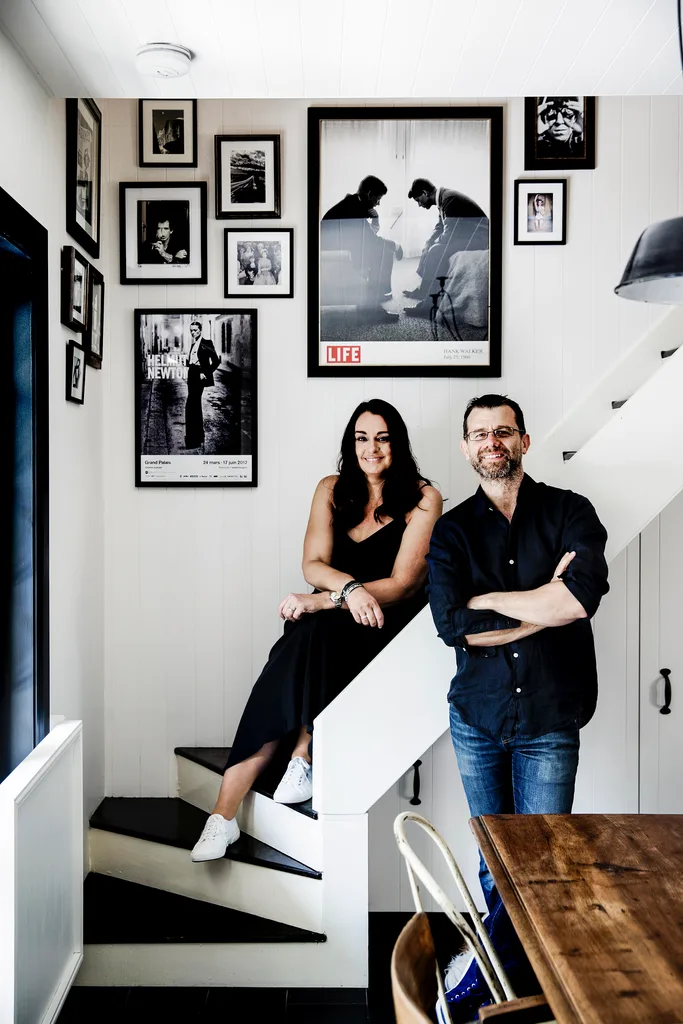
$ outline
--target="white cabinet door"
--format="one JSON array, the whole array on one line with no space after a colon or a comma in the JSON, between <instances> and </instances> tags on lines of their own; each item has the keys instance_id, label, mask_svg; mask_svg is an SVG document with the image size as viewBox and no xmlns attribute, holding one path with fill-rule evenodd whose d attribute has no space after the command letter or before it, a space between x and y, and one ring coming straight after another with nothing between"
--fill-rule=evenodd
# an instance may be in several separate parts
<instances>
[{"instance_id":1,"label":"white cabinet door","mask_svg":"<svg viewBox=\"0 0 683 1024\"><path fill-rule=\"evenodd\" d=\"M640 812L645 813L683 813L683 491L662 512L641 534L640 723ZM662 669L669 670L671 697L670 714L662 714L666 691Z\"/></svg>"}]
</instances>

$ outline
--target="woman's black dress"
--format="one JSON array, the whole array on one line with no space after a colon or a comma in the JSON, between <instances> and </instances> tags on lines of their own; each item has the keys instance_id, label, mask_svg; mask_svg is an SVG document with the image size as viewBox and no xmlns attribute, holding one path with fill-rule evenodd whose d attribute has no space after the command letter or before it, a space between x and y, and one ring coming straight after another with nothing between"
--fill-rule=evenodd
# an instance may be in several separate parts
<instances>
[{"instance_id":1,"label":"woman's black dress","mask_svg":"<svg viewBox=\"0 0 683 1024\"><path fill-rule=\"evenodd\" d=\"M240 721L226 768L242 761L259 750L267 741L297 735L302 724L311 729L314 719L346 686L400 631L427 602L423 589L413 597L384 609L384 624L382 629L357 624L348 610L324 610L286 623L283 634L270 651L268 660L252 691ZM363 583L390 577L406 525L399 519L390 522L362 541L356 543L342 530L335 530L331 565Z\"/></svg>"}]
</instances>

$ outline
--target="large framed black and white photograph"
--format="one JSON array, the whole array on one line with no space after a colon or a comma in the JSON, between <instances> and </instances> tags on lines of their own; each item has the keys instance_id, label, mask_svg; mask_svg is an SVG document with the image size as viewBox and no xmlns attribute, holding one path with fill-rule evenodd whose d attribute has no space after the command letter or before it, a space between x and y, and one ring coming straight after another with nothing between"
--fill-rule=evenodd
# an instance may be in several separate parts
<instances>
[{"instance_id":1,"label":"large framed black and white photograph","mask_svg":"<svg viewBox=\"0 0 683 1024\"><path fill-rule=\"evenodd\" d=\"M594 169L596 165L596 112L595 97L585 96L553 97L540 96L525 98L525 170L556 171L574 169Z\"/></svg>"},{"instance_id":2,"label":"large framed black and white photograph","mask_svg":"<svg viewBox=\"0 0 683 1024\"><path fill-rule=\"evenodd\" d=\"M268 298L293 298L293 229L238 229L226 228L225 233L224 272L224 293L225 297Z\"/></svg>"},{"instance_id":3,"label":"large framed black and white photograph","mask_svg":"<svg viewBox=\"0 0 683 1024\"><path fill-rule=\"evenodd\" d=\"M100 369L102 365L104 328L104 277L95 267L90 266L88 272L88 303L87 324L82 337L86 355L86 361L89 366L96 369Z\"/></svg>"},{"instance_id":4,"label":"large framed black and white photograph","mask_svg":"<svg viewBox=\"0 0 683 1024\"><path fill-rule=\"evenodd\" d=\"M499 376L501 371L502 151L503 116L501 107L367 108L309 108L308 374L312 376Z\"/></svg>"},{"instance_id":5,"label":"large framed black and white photograph","mask_svg":"<svg viewBox=\"0 0 683 1024\"><path fill-rule=\"evenodd\" d=\"M567 220L566 199L567 184L566 179L545 180L535 179L517 179L515 183L515 216L514 245L530 244L537 245L549 244L560 245L566 244L566 224Z\"/></svg>"},{"instance_id":6,"label":"large framed black and white photograph","mask_svg":"<svg viewBox=\"0 0 683 1024\"><path fill-rule=\"evenodd\" d=\"M257 486L257 312L252 309L141 309L135 310L136 486Z\"/></svg>"},{"instance_id":7,"label":"large framed black and white photograph","mask_svg":"<svg viewBox=\"0 0 683 1024\"><path fill-rule=\"evenodd\" d=\"M197 167L197 99L176 100L140 99L138 110L138 125L139 167Z\"/></svg>"},{"instance_id":8,"label":"large framed black and white photograph","mask_svg":"<svg viewBox=\"0 0 683 1024\"><path fill-rule=\"evenodd\" d=\"M69 340L66 347L66 400L78 404L84 404L85 379L86 367L86 354L83 346L73 340Z\"/></svg>"},{"instance_id":9,"label":"large framed black and white photograph","mask_svg":"<svg viewBox=\"0 0 683 1024\"><path fill-rule=\"evenodd\" d=\"M280 191L280 135L219 135L215 140L216 218L221 219L279 219L281 202Z\"/></svg>"},{"instance_id":10,"label":"large framed black and white photograph","mask_svg":"<svg viewBox=\"0 0 683 1024\"><path fill-rule=\"evenodd\" d=\"M100 110L91 98L66 99L66 230L93 258L99 258L100 244L101 147L102 118Z\"/></svg>"},{"instance_id":11,"label":"large framed black and white photograph","mask_svg":"<svg viewBox=\"0 0 683 1024\"><path fill-rule=\"evenodd\" d=\"M207 186L205 182L160 182L145 184L134 182L120 182L120 271L122 284L204 284L207 280Z\"/></svg>"},{"instance_id":12,"label":"large framed black and white photograph","mask_svg":"<svg viewBox=\"0 0 683 1024\"><path fill-rule=\"evenodd\" d=\"M73 246L63 246L61 254L61 312L60 317L62 324L77 332L85 332L88 326L88 299L89 277L90 273L93 269L88 260Z\"/></svg>"}]
</instances>

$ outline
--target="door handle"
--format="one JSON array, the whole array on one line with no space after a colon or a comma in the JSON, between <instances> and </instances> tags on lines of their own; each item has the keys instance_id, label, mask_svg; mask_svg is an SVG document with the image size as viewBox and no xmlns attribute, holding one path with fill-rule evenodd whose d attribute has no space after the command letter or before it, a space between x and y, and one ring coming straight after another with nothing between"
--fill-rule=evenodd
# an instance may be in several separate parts
<instances>
[{"instance_id":1,"label":"door handle","mask_svg":"<svg viewBox=\"0 0 683 1024\"><path fill-rule=\"evenodd\" d=\"M670 707L672 695L670 678L671 670L667 668L660 669L660 674L664 680L664 704L659 710L660 714L667 715L671 713L671 709Z\"/></svg>"},{"instance_id":2,"label":"door handle","mask_svg":"<svg viewBox=\"0 0 683 1024\"><path fill-rule=\"evenodd\" d=\"M409 802L413 806L421 804L420 793L420 776L419 769L422 764L422 760L417 760L413 765L414 772L413 781L413 795Z\"/></svg>"}]
</instances>

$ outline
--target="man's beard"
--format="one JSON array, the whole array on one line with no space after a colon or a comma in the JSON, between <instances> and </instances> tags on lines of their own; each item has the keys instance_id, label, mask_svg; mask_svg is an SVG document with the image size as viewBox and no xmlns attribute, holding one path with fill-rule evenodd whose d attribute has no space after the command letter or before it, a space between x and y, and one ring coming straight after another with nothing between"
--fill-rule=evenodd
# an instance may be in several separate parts
<instances>
[{"instance_id":1,"label":"man's beard","mask_svg":"<svg viewBox=\"0 0 683 1024\"><path fill-rule=\"evenodd\" d=\"M512 478L517 472L521 466L521 452L514 453L507 451L499 452L505 457L497 462L490 464L481 462L482 455L492 454L491 451L480 452L476 457L472 459L472 465L475 470L483 479L490 480L503 480Z\"/></svg>"}]
</instances>

